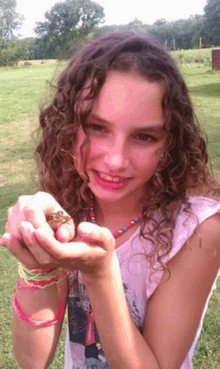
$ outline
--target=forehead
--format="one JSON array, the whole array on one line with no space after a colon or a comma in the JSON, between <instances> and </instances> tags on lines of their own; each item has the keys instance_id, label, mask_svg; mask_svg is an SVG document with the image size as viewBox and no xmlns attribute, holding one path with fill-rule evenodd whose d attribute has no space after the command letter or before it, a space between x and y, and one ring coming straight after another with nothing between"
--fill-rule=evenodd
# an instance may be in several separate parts
<instances>
[{"instance_id":1,"label":"forehead","mask_svg":"<svg viewBox=\"0 0 220 369\"><path fill-rule=\"evenodd\" d=\"M113 71L108 74L105 82L94 105L92 113L100 115L103 119L116 121L118 122L122 121L126 118L127 121L132 121L136 120L142 122L163 120L162 101L165 90L161 82L150 82L138 75L116 71Z\"/></svg>"}]
</instances>

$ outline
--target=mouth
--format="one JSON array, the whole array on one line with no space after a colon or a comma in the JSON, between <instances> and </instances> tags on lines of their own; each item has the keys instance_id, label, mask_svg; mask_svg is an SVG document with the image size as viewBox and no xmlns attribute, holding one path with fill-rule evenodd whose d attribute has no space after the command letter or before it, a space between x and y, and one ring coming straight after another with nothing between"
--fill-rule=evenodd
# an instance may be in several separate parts
<instances>
[{"instance_id":1,"label":"mouth","mask_svg":"<svg viewBox=\"0 0 220 369\"><path fill-rule=\"evenodd\" d=\"M123 182L128 180L132 178L131 177L127 177L113 176L106 174L102 172L99 172L94 170L95 173L103 180L109 182L119 183L123 183Z\"/></svg>"},{"instance_id":2,"label":"mouth","mask_svg":"<svg viewBox=\"0 0 220 369\"><path fill-rule=\"evenodd\" d=\"M109 190L118 190L124 188L130 182L131 178L125 177L127 178L123 177L110 176L104 173L100 172L94 170L93 172L96 183L103 188Z\"/></svg>"}]
</instances>

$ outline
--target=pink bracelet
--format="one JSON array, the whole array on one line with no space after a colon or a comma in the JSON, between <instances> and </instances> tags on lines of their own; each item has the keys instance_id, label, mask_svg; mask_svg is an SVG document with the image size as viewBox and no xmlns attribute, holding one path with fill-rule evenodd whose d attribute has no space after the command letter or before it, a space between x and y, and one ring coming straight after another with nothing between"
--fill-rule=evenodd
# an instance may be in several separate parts
<instances>
[{"instance_id":1,"label":"pink bracelet","mask_svg":"<svg viewBox=\"0 0 220 369\"><path fill-rule=\"evenodd\" d=\"M39 289L38 287L30 286L21 286L20 283L20 278L16 283L16 290L34 290Z\"/></svg>"},{"instance_id":2,"label":"pink bracelet","mask_svg":"<svg viewBox=\"0 0 220 369\"><path fill-rule=\"evenodd\" d=\"M26 315L21 309L18 303L17 298L17 294L15 293L12 298L12 306L14 311L17 316L28 324L36 327L48 327L57 323L62 320L62 319L64 315L64 307L61 301L59 301L59 312L57 316L52 320L46 321L37 320L33 320L30 316Z\"/></svg>"}]
</instances>

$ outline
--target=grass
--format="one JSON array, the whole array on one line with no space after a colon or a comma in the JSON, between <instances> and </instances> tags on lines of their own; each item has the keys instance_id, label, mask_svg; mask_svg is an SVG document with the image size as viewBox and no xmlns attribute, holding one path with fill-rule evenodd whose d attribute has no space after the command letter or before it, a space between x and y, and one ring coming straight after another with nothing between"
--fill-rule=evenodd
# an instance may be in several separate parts
<instances>
[{"instance_id":1,"label":"grass","mask_svg":"<svg viewBox=\"0 0 220 369\"><path fill-rule=\"evenodd\" d=\"M201 50L195 49L186 50L176 51L172 51L170 52L173 58L177 60L180 64L184 64L188 63L192 64L193 63L204 63L208 66L211 66L212 52L212 48L207 48L209 49L199 49Z\"/></svg>"},{"instance_id":2,"label":"grass","mask_svg":"<svg viewBox=\"0 0 220 369\"><path fill-rule=\"evenodd\" d=\"M0 69L0 99L2 108L0 112L0 221L0 233L3 233L6 220L6 211L16 200L18 195L32 193L34 189L30 173L35 167L33 156L33 142L29 137L38 124L38 103L46 86L46 80L52 76L57 66L55 63L35 64L27 68ZM194 65L188 64L181 64L181 70L186 80L196 112L202 127L208 136L208 150L213 162L213 169L216 176L220 181L220 147L219 143L220 131L220 101L219 97L220 81L220 72L214 72L208 67L203 64ZM12 314L11 305L11 297L14 292L17 275L17 261L5 248L0 248L0 266L1 270L0 289L0 369L18 369L19 367L14 358L11 340L11 318ZM194 358L194 369L220 369L220 278L216 289L211 298L205 318L204 324ZM63 348L67 321L66 317L61 337L53 364L51 365L52 369L63 369L64 355ZM28 73L30 67L33 73Z\"/></svg>"},{"instance_id":3,"label":"grass","mask_svg":"<svg viewBox=\"0 0 220 369\"><path fill-rule=\"evenodd\" d=\"M198 119L202 128L208 136L208 150L213 162L213 169L215 172L217 178L220 182L220 147L219 143L220 133L219 127L220 117L220 71L213 71L208 67L207 67L202 64L195 66L191 66L186 64L181 66L181 70L185 78L195 109Z\"/></svg>"}]
</instances>

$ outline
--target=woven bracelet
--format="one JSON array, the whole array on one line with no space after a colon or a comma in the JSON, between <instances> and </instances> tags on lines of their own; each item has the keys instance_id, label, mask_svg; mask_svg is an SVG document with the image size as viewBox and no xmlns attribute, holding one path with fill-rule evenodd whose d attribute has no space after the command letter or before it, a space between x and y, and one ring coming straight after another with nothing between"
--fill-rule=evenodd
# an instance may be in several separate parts
<instances>
[{"instance_id":1,"label":"woven bracelet","mask_svg":"<svg viewBox=\"0 0 220 369\"><path fill-rule=\"evenodd\" d=\"M58 275L59 275L59 268L50 268L38 270L38 269L33 270L29 270L26 268L20 263L18 265L18 272L21 278L22 278L27 281L40 281L53 278Z\"/></svg>"},{"instance_id":2,"label":"woven bracelet","mask_svg":"<svg viewBox=\"0 0 220 369\"><path fill-rule=\"evenodd\" d=\"M43 289L53 285L53 284L57 284L62 280L66 278L69 274L69 270L68 269L60 268L56 270L56 273L54 273L54 277L52 274L50 278L42 280L28 280L23 278L23 275L19 273L19 274L23 280L24 279L26 283L28 285L26 286L20 286L20 282L18 281L16 286L18 290L26 290Z\"/></svg>"}]
</instances>

